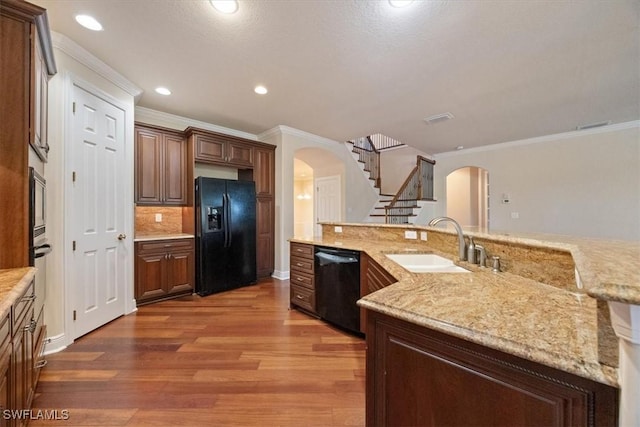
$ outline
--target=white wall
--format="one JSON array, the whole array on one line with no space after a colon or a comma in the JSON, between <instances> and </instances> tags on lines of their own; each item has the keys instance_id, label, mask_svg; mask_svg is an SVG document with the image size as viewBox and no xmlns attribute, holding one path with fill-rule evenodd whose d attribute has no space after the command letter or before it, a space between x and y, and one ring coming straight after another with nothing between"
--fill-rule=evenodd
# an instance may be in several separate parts
<instances>
[{"instance_id":1,"label":"white wall","mask_svg":"<svg viewBox=\"0 0 640 427\"><path fill-rule=\"evenodd\" d=\"M331 140L284 126L278 126L258 136L259 141L277 145L276 156L276 211L275 244L276 248L274 276L278 278L287 278L289 273L289 247L288 240L294 236L293 202L294 198L294 182L293 171L294 159L298 150L312 148L327 150L334 157L343 163L339 167L344 167L341 178L343 183L344 216L343 220L347 222L362 222L377 199L375 193L354 161L347 156L351 156L344 143ZM319 168L317 173L325 173L329 174L330 170ZM338 165L335 164L326 166L331 169ZM318 177L314 166L314 177ZM308 163L308 159L301 159Z\"/></svg>"},{"instance_id":2,"label":"white wall","mask_svg":"<svg viewBox=\"0 0 640 427\"><path fill-rule=\"evenodd\" d=\"M627 240L640 240L640 121L582 131L578 131L436 155L435 178L435 194L438 200L436 215L446 213L446 199L445 178L451 171L466 166L478 166L488 170L490 187L490 227L493 232L535 232ZM510 194L510 204L503 204L500 200L502 194ZM511 213L518 213L519 219L512 219Z\"/></svg>"},{"instance_id":3,"label":"white wall","mask_svg":"<svg viewBox=\"0 0 640 427\"><path fill-rule=\"evenodd\" d=\"M48 352L60 349L72 342L69 332L69 320L71 308L68 304L73 296L65 293L65 259L63 250L66 245L64 235L65 192L64 187L70 176L65 172L66 142L72 140L65 128L66 112L71 110L71 100L67 97L71 79L79 79L88 83L115 99L125 106L127 129L127 141L133 141L133 125L134 93L137 88L130 86L114 72L66 37L56 33L52 33L54 52L58 73L49 80L49 103L48 132L50 149L48 161L45 167L45 177L47 181L47 234L53 249L47 260L47 284L45 304L45 322L47 326L47 334L51 341L47 346ZM133 195L132 190L125 196L130 202L131 210L126 217L126 234L133 235ZM125 168L129 168L133 177L133 148L128 146ZM115 79L110 80L95 70L100 67ZM130 280L133 287L133 256L131 256ZM133 246L132 242L127 242L132 250ZM94 68L89 68L85 63L91 64ZM131 288L131 298L133 298L133 288Z\"/></svg>"},{"instance_id":4,"label":"white wall","mask_svg":"<svg viewBox=\"0 0 640 427\"><path fill-rule=\"evenodd\" d=\"M416 165L418 155L429 158L433 157L425 153L412 147L406 146L405 147L388 150L382 150L380 158L381 180L381 193L395 195L398 191L412 170Z\"/></svg>"}]
</instances>

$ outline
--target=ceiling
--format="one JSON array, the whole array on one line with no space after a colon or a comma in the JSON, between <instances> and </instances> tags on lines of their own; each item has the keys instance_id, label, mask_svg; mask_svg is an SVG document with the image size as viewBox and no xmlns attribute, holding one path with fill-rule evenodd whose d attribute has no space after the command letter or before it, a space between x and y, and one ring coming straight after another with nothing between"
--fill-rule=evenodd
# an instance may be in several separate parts
<instances>
[{"instance_id":1,"label":"ceiling","mask_svg":"<svg viewBox=\"0 0 640 427\"><path fill-rule=\"evenodd\" d=\"M385 134L430 154L450 151L461 145L467 148L575 130L576 126L611 120L613 124L640 118L640 4L637 0L525 1L516 0L418 1L403 9L392 8L387 1L341 0L239 0L239 11L233 15L219 14L207 0L30 0L48 9L51 29L68 36L144 90L138 105L256 134L281 124L339 141L376 133ZM90 13L104 25L104 31L94 33L75 24L74 14ZM455 119L434 124L425 124L424 117L450 112ZM174 93L167 98L153 92L156 86L166 86ZM252 91L258 83L267 86L269 93L260 97Z\"/></svg>"}]
</instances>

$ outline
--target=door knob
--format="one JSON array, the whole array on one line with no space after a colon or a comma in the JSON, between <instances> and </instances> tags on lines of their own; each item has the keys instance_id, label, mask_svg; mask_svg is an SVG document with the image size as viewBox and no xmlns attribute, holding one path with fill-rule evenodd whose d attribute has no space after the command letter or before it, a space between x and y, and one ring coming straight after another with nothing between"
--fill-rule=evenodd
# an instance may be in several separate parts
<instances>
[{"instance_id":1,"label":"door knob","mask_svg":"<svg viewBox=\"0 0 640 427\"><path fill-rule=\"evenodd\" d=\"M119 234L117 238L119 239L117 240L122 240L126 239L126 234L120 233L122 234Z\"/></svg>"}]
</instances>

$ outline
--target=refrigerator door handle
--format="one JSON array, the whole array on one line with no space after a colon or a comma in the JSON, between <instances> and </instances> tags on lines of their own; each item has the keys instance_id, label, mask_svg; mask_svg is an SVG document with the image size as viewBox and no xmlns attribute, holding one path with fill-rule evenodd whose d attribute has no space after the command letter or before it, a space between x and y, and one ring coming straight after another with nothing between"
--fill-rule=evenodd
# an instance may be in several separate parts
<instances>
[{"instance_id":1,"label":"refrigerator door handle","mask_svg":"<svg viewBox=\"0 0 640 427\"><path fill-rule=\"evenodd\" d=\"M223 211L224 219L223 217L224 235L224 246L225 248L229 247L229 205L228 195L225 192L223 195Z\"/></svg>"},{"instance_id":2,"label":"refrigerator door handle","mask_svg":"<svg viewBox=\"0 0 640 427\"><path fill-rule=\"evenodd\" d=\"M231 223L231 205L229 197L227 193L226 196L227 204L226 202L227 216L226 233L227 239L227 247L231 247L232 242Z\"/></svg>"}]
</instances>

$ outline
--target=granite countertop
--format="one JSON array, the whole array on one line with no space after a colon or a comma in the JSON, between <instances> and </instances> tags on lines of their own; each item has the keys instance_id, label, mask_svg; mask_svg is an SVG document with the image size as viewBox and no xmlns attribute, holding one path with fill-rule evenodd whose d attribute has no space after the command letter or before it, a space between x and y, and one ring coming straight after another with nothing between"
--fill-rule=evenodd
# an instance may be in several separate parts
<instances>
[{"instance_id":1,"label":"granite countertop","mask_svg":"<svg viewBox=\"0 0 640 427\"><path fill-rule=\"evenodd\" d=\"M140 242L158 240L166 240L179 239L192 238L196 237L192 234L180 233L136 233L134 238L134 242Z\"/></svg>"},{"instance_id":2,"label":"granite countertop","mask_svg":"<svg viewBox=\"0 0 640 427\"><path fill-rule=\"evenodd\" d=\"M23 267L25 268L4 269L0 270L0 316L4 317L9 311L11 307L24 292L35 276L36 269L32 267Z\"/></svg>"},{"instance_id":3,"label":"granite countertop","mask_svg":"<svg viewBox=\"0 0 640 427\"><path fill-rule=\"evenodd\" d=\"M349 239L295 238L291 242L306 243L364 251L396 278L398 282L364 297L358 302L360 306L439 331L574 374L617 387L617 369L600 364L598 360L597 300L584 293L570 292L507 272L493 273L490 268L483 268L463 262L455 263L472 271L472 274L458 273L411 273L386 257L385 253L427 250L450 259L453 257L414 241L373 241Z\"/></svg>"}]
</instances>

